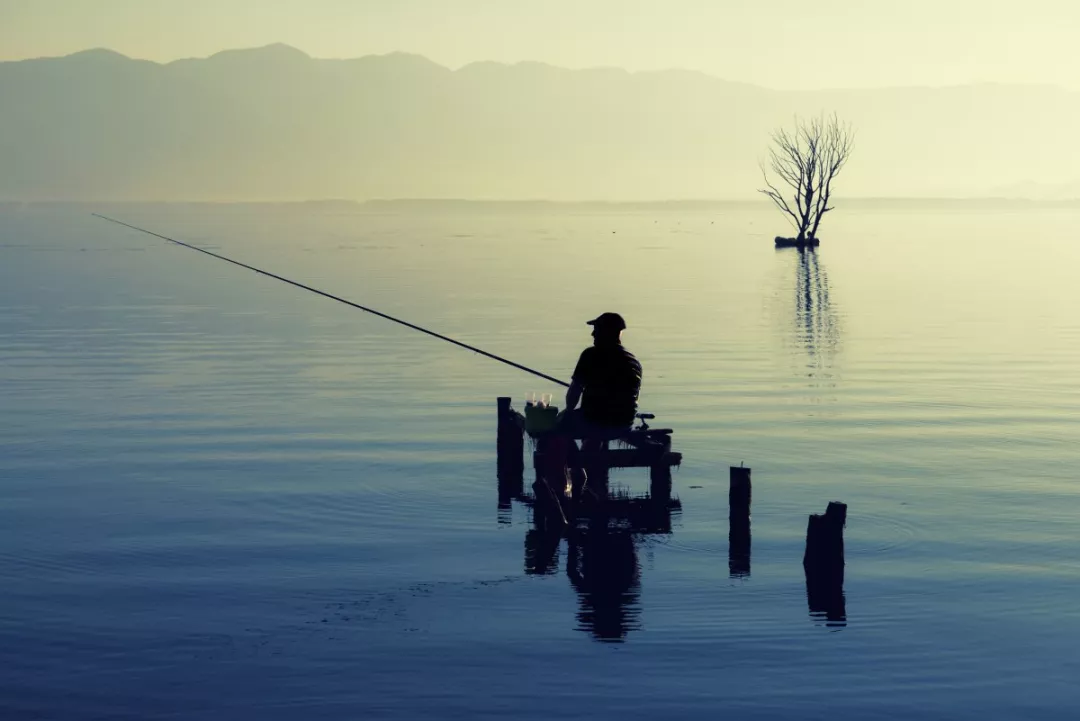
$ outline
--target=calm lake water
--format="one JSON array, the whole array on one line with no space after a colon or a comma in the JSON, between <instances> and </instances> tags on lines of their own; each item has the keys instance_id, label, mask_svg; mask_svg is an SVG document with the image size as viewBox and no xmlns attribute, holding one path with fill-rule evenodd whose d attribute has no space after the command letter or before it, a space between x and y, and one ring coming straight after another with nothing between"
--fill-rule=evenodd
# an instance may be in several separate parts
<instances>
[{"instance_id":1,"label":"calm lake water","mask_svg":"<svg viewBox=\"0 0 1080 721\"><path fill-rule=\"evenodd\" d=\"M1080 484L1080 302L1078 210L839 210L827 219L817 255L772 249L781 219L765 208L630 210L468 208L367 213L312 209L180 207L0 210L0 719L715 719L1064 719L1080 709ZM644 364L643 407L675 431L677 511L670 533L625 533L561 544L540 574L529 507L498 508L495 468L495 397L562 390L501 364L261 276L91 217L96 209L353 299L565 379L589 338L585 320L610 309L628 318L625 343ZM801 561L808 517L832 500L849 504L843 610L810 609ZM754 469L750 568L729 566L728 466ZM645 471L623 470L611 482L635 494L649 490Z\"/></svg>"}]
</instances>

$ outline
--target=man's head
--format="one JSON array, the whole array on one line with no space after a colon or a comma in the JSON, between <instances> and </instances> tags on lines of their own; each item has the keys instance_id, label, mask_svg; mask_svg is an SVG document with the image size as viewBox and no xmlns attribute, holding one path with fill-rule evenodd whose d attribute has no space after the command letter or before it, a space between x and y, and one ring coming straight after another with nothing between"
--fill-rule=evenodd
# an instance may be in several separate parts
<instances>
[{"instance_id":1,"label":"man's head","mask_svg":"<svg viewBox=\"0 0 1080 721\"><path fill-rule=\"evenodd\" d=\"M620 342L621 331L626 328L626 324L622 316L617 313L611 312L605 312L596 318L587 322L587 324L593 326L592 335L596 344L607 343L616 343Z\"/></svg>"}]
</instances>

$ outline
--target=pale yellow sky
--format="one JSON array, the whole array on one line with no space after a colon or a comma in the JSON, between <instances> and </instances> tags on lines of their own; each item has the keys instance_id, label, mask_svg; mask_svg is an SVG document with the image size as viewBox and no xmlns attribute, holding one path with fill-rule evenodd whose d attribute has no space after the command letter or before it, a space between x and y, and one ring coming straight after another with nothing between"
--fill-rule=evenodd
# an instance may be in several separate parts
<instances>
[{"instance_id":1,"label":"pale yellow sky","mask_svg":"<svg viewBox=\"0 0 1080 721\"><path fill-rule=\"evenodd\" d=\"M107 47L131 56L159 61L210 55L219 50L284 42L317 57L356 57L402 50L417 53L454 68L478 60L537 60L567 67L616 66L636 70L678 67L699 70L728 79L787 89L1005 82L1048 83L1080 89L1080 2L1067 0L770 0L763 2L737 0L0 0L0 61L65 54L92 47Z\"/></svg>"}]
</instances>

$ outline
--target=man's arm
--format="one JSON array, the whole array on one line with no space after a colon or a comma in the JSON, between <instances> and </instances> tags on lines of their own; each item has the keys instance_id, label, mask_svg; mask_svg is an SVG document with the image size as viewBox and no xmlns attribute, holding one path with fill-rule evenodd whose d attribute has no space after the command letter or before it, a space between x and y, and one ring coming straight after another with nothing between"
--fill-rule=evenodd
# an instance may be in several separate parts
<instances>
[{"instance_id":1,"label":"man's arm","mask_svg":"<svg viewBox=\"0 0 1080 721\"><path fill-rule=\"evenodd\" d=\"M568 411L573 410L577 405L582 395L583 387L575 378L571 383L567 391L565 404L565 410Z\"/></svg>"},{"instance_id":2,"label":"man's arm","mask_svg":"<svg viewBox=\"0 0 1080 721\"><path fill-rule=\"evenodd\" d=\"M566 411L570 411L576 408L581 398L585 385L584 381L591 377L592 373L591 369L594 364L594 348L587 348L581 354L571 377L571 382L566 395Z\"/></svg>"}]
</instances>

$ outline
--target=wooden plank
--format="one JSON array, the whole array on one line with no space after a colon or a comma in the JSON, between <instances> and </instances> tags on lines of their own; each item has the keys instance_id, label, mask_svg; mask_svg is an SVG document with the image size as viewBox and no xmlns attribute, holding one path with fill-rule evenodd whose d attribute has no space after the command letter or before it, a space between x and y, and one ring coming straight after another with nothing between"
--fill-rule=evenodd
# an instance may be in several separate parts
<instances>
[{"instance_id":1,"label":"wooden plank","mask_svg":"<svg viewBox=\"0 0 1080 721\"><path fill-rule=\"evenodd\" d=\"M674 433L673 429L665 428L661 428L653 429L651 428L646 430L633 430L628 432L623 438L630 438L643 437L647 438L671 435Z\"/></svg>"},{"instance_id":2,"label":"wooden plank","mask_svg":"<svg viewBox=\"0 0 1080 721\"><path fill-rule=\"evenodd\" d=\"M674 432L673 429L664 428L652 429L651 428L644 431L638 430L632 430L619 437L611 439L612 442L622 442L637 445L648 442L671 442L671 437ZM531 437L538 437L550 432L548 431L529 433ZM524 417L516 411L511 410L511 413L519 417L522 425L524 428Z\"/></svg>"},{"instance_id":3,"label":"wooden plank","mask_svg":"<svg viewBox=\"0 0 1080 721\"><path fill-rule=\"evenodd\" d=\"M681 464L682 457L681 453L654 448L631 448L600 451L581 452L577 454L577 463L573 468L590 467L624 468L629 467L675 466ZM534 455L534 468L542 468L543 454L537 451Z\"/></svg>"}]
</instances>

